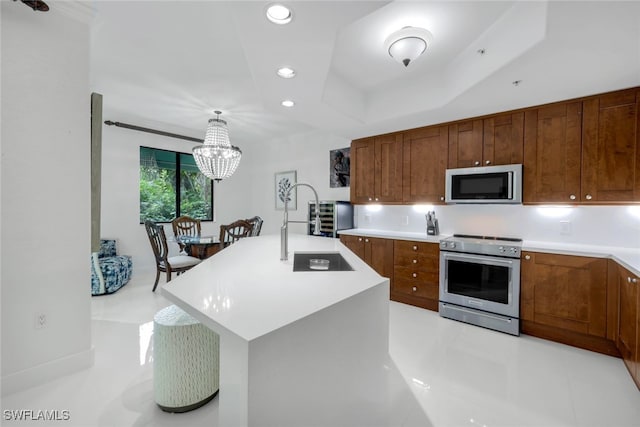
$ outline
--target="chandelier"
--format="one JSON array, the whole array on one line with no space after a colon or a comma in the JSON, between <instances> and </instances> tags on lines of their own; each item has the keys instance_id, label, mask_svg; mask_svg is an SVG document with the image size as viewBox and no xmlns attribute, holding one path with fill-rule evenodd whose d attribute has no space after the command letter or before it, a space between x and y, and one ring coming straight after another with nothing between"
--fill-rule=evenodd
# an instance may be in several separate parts
<instances>
[{"instance_id":1,"label":"chandelier","mask_svg":"<svg viewBox=\"0 0 640 427\"><path fill-rule=\"evenodd\" d=\"M215 111L217 117L209 120L203 146L194 147L192 151L197 165L201 172L210 179L218 181L230 177L238 167L242 153L239 148L230 144L226 121L219 119L221 111Z\"/></svg>"}]
</instances>

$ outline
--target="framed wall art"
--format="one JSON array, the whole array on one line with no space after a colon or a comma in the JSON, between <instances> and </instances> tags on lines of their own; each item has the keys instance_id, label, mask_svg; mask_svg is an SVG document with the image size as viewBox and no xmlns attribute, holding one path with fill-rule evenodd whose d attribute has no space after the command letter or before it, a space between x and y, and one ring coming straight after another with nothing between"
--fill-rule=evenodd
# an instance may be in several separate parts
<instances>
[{"instance_id":1,"label":"framed wall art","mask_svg":"<svg viewBox=\"0 0 640 427\"><path fill-rule=\"evenodd\" d=\"M333 150L330 151L330 169L329 167L330 185L331 188L348 187L350 186L350 147Z\"/></svg>"},{"instance_id":2,"label":"framed wall art","mask_svg":"<svg viewBox=\"0 0 640 427\"><path fill-rule=\"evenodd\" d=\"M285 200L285 196L291 187L297 182L296 171L277 172L275 175L275 200L276 210L284 210ZM297 210L297 188L294 188L289 194L288 198L287 209L290 210Z\"/></svg>"}]
</instances>

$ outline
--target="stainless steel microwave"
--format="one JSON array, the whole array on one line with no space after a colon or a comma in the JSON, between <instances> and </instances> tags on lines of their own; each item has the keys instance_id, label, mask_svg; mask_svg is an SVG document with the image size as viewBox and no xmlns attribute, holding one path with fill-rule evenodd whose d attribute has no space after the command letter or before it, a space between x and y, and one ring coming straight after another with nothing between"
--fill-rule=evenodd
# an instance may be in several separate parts
<instances>
[{"instance_id":1,"label":"stainless steel microwave","mask_svg":"<svg viewBox=\"0 0 640 427\"><path fill-rule=\"evenodd\" d=\"M453 204L459 203L474 204L522 204L522 164L511 164L507 165L450 169L446 169L446 185L445 202Z\"/></svg>"}]
</instances>

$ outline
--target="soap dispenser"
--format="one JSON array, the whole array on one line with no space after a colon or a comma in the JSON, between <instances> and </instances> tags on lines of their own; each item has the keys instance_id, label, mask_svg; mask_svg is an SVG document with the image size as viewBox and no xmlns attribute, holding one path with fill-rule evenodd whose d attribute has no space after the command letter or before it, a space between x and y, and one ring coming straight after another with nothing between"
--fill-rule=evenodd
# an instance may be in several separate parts
<instances>
[{"instance_id":1,"label":"soap dispenser","mask_svg":"<svg viewBox=\"0 0 640 427\"><path fill-rule=\"evenodd\" d=\"M427 228L427 235L431 235L434 236L439 235L439 231L438 220L435 215L435 211L431 211L426 214Z\"/></svg>"}]
</instances>

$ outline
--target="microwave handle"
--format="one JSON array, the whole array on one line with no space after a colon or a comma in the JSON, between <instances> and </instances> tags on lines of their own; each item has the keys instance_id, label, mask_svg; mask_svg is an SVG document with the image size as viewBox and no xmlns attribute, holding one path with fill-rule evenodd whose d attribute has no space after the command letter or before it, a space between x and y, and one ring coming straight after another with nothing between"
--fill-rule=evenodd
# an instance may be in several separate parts
<instances>
[{"instance_id":1,"label":"microwave handle","mask_svg":"<svg viewBox=\"0 0 640 427\"><path fill-rule=\"evenodd\" d=\"M508 172L509 179L508 180L508 198L509 200L513 200L513 194L514 176L513 172Z\"/></svg>"}]
</instances>

